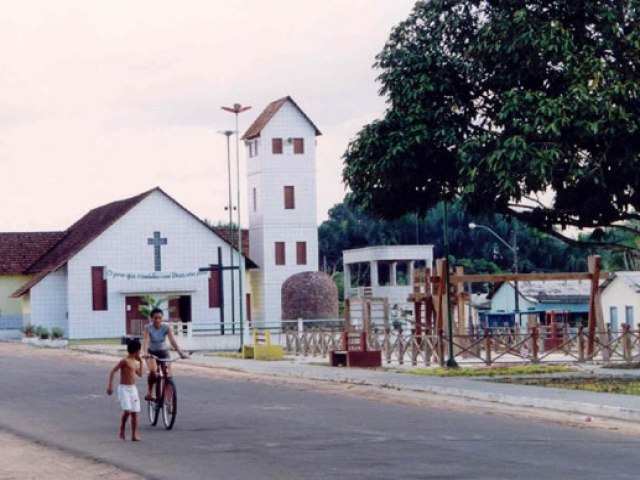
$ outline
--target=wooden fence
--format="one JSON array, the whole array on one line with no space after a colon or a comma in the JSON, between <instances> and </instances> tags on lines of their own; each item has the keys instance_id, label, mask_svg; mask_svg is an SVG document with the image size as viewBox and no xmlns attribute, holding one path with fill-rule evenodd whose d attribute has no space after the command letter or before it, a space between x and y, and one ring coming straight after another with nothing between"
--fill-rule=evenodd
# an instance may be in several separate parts
<instances>
[{"instance_id":1,"label":"wooden fence","mask_svg":"<svg viewBox=\"0 0 640 480\"><path fill-rule=\"evenodd\" d=\"M457 363L483 363L487 365L515 362L526 363L552 362L556 363L575 362L608 362L627 363L640 362L640 323L634 331L629 325L623 324L621 331L594 332L592 355L587 354L589 341L587 328L579 325L574 328L565 327L559 329L553 325L549 327L537 326L521 332L508 328L487 328L454 335L452 340ZM398 330L387 329L368 333L369 348L381 350L383 361L387 365L409 363L416 366L445 365L450 340L443 330L437 333L427 330L419 334ZM290 355L325 356L332 350L342 350L342 331L316 328L301 331L287 330L283 333L285 352Z\"/></svg>"}]
</instances>

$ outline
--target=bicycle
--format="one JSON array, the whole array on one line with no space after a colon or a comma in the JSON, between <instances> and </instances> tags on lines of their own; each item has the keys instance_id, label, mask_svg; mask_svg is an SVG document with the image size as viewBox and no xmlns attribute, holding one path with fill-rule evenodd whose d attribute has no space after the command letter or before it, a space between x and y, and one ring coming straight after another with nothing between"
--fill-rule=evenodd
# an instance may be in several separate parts
<instances>
[{"instance_id":1,"label":"bicycle","mask_svg":"<svg viewBox=\"0 0 640 480\"><path fill-rule=\"evenodd\" d=\"M171 358L160 358L153 355L148 356L155 359L160 367L157 373L155 383L153 390L155 393L155 398L151 400L147 400L147 408L149 420L152 426L156 426L161 412L164 426L168 430L172 429L177 415L177 392L173 377L167 374L167 364L181 359L181 357Z\"/></svg>"}]
</instances>

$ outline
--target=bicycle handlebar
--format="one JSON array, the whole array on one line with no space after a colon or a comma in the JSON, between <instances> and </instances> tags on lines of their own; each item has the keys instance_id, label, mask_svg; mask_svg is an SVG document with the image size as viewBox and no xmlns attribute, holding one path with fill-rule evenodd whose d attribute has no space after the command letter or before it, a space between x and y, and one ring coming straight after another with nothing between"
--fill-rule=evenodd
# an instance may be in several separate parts
<instances>
[{"instance_id":1,"label":"bicycle handlebar","mask_svg":"<svg viewBox=\"0 0 640 480\"><path fill-rule=\"evenodd\" d=\"M157 361L165 363L170 363L175 362L182 359L189 359L191 355L185 355L184 357L180 356L172 358L161 358L150 354L145 357L147 358L152 358L156 360Z\"/></svg>"}]
</instances>

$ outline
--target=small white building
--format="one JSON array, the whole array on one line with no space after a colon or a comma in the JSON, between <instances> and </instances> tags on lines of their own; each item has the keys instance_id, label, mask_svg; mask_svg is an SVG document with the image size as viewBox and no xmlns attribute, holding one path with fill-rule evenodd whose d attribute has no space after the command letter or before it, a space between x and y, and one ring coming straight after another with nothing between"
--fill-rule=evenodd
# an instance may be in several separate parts
<instances>
[{"instance_id":1,"label":"small white building","mask_svg":"<svg viewBox=\"0 0 640 480\"><path fill-rule=\"evenodd\" d=\"M605 323L608 323L613 331L619 331L623 323L630 325L632 328L636 328L639 321L638 313L640 312L640 271L619 271L601 285L601 303Z\"/></svg>"},{"instance_id":2,"label":"small white building","mask_svg":"<svg viewBox=\"0 0 640 480\"><path fill-rule=\"evenodd\" d=\"M365 296L388 299L390 307L402 311L413 310L413 305L407 299L412 290L413 275L416 268L433 268L433 245L390 245L388 246L378 246L347 250L343 251L344 279L344 288L345 298Z\"/></svg>"},{"instance_id":3,"label":"small white building","mask_svg":"<svg viewBox=\"0 0 640 480\"><path fill-rule=\"evenodd\" d=\"M144 297L171 297L172 312L167 310L165 318L183 321L190 328L205 325L218 334L230 333L240 327L233 324L229 314L231 300L229 285L231 276L245 271L245 258L219 235L158 187L136 196L107 204L90 211L62 234L60 239L31 265L25 273L33 276L11 296L22 299L24 324L61 328L68 339L116 338L128 335L140 335L145 318L138 311ZM229 269L231 252L240 268L235 270Z\"/></svg>"}]
</instances>

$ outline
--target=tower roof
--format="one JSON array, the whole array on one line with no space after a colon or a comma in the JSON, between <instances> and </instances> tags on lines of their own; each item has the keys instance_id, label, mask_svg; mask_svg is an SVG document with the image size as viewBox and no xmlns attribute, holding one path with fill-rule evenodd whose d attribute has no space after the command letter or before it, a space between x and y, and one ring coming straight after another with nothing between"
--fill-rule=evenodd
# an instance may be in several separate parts
<instances>
[{"instance_id":1,"label":"tower roof","mask_svg":"<svg viewBox=\"0 0 640 480\"><path fill-rule=\"evenodd\" d=\"M294 107L300 112L311 125L314 128L316 136L322 135L318 128L316 126L302 110L290 96L286 96L270 103L256 119L241 138L244 140L248 140L260 136L262 130L279 110L287 101L291 102Z\"/></svg>"}]
</instances>

